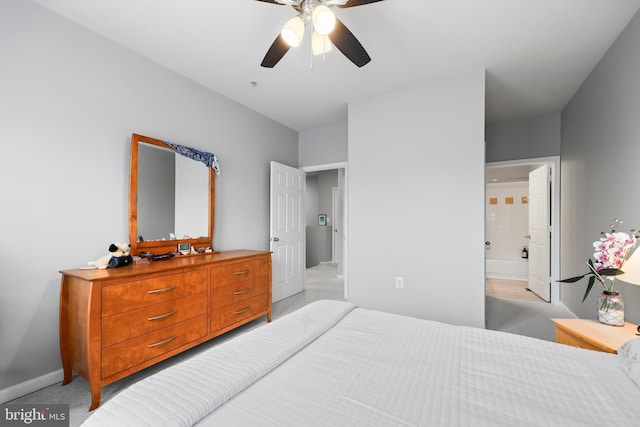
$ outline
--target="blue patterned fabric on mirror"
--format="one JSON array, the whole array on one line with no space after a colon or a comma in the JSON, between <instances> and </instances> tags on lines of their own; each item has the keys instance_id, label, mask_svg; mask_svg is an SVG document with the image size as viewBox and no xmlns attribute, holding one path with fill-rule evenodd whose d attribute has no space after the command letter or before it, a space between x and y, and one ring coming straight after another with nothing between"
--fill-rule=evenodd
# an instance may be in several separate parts
<instances>
[{"instance_id":1,"label":"blue patterned fabric on mirror","mask_svg":"<svg viewBox=\"0 0 640 427\"><path fill-rule=\"evenodd\" d=\"M184 156L192 159L198 161L202 162L209 167L212 167L215 171L217 176L220 174L220 169L217 160L218 160L216 155L212 153L206 152L192 148L177 144L172 143L167 141L162 141L170 147L177 153Z\"/></svg>"}]
</instances>

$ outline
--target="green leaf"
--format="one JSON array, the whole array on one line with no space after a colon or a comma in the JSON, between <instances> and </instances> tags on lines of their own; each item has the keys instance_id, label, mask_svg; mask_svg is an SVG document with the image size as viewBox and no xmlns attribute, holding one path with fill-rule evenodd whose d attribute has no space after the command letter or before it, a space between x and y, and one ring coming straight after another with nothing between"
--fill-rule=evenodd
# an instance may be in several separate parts
<instances>
[{"instance_id":1,"label":"green leaf","mask_svg":"<svg viewBox=\"0 0 640 427\"><path fill-rule=\"evenodd\" d=\"M608 268L606 269L602 269L599 271L597 272L602 276L614 276L618 275L623 274L623 271L620 269L612 268Z\"/></svg>"},{"instance_id":2,"label":"green leaf","mask_svg":"<svg viewBox=\"0 0 640 427\"><path fill-rule=\"evenodd\" d=\"M580 276L576 276L574 277L561 280L558 280L558 282L565 283L574 283L580 280L586 276L587 274L591 274L592 273L587 273Z\"/></svg>"},{"instance_id":3,"label":"green leaf","mask_svg":"<svg viewBox=\"0 0 640 427\"><path fill-rule=\"evenodd\" d=\"M595 276L591 276L589 279L588 285L582 301L583 304L585 300L586 300L595 282L596 277Z\"/></svg>"}]
</instances>

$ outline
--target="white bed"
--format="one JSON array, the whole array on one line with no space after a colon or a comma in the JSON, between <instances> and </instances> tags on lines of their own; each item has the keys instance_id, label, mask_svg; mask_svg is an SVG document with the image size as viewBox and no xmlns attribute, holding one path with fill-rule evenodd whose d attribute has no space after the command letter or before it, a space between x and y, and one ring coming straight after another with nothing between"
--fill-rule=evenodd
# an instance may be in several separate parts
<instances>
[{"instance_id":1,"label":"white bed","mask_svg":"<svg viewBox=\"0 0 640 427\"><path fill-rule=\"evenodd\" d=\"M318 301L271 323L228 341L197 356L136 383L98 408L82 426L231 426L235 427L382 426L636 426L640 425L640 340L634 340L624 347L624 355L600 353L507 333L444 324L358 308L348 302Z\"/></svg>"}]
</instances>

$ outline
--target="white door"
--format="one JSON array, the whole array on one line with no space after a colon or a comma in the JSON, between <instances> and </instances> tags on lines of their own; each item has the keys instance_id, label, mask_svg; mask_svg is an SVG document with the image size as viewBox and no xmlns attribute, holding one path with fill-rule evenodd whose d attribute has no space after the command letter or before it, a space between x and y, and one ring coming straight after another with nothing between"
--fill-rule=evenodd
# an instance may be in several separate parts
<instances>
[{"instance_id":1,"label":"white door","mask_svg":"<svg viewBox=\"0 0 640 427\"><path fill-rule=\"evenodd\" d=\"M270 191L270 249L272 253L272 287L273 303L303 291L304 285L304 274L303 263L305 259L304 230L304 211L303 207L305 184L305 173L301 170L271 161Z\"/></svg>"},{"instance_id":2,"label":"white door","mask_svg":"<svg viewBox=\"0 0 640 427\"><path fill-rule=\"evenodd\" d=\"M549 168L547 164L529 173L529 233L530 237L529 246L529 272L528 283L529 289L546 301L550 302L550 191Z\"/></svg>"}]
</instances>

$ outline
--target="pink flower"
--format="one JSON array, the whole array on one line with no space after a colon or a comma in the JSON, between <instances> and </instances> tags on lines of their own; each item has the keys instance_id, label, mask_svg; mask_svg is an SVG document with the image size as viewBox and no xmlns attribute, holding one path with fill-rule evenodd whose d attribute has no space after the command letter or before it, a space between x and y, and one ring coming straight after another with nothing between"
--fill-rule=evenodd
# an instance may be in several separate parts
<instances>
[{"instance_id":1,"label":"pink flower","mask_svg":"<svg viewBox=\"0 0 640 427\"><path fill-rule=\"evenodd\" d=\"M635 246L636 238L634 234L629 234L621 232L614 232L610 233L603 233L603 237L592 244L597 251L592 255L597 262L593 264L597 272L604 268L611 269L620 269L625 261L628 251Z\"/></svg>"}]
</instances>

